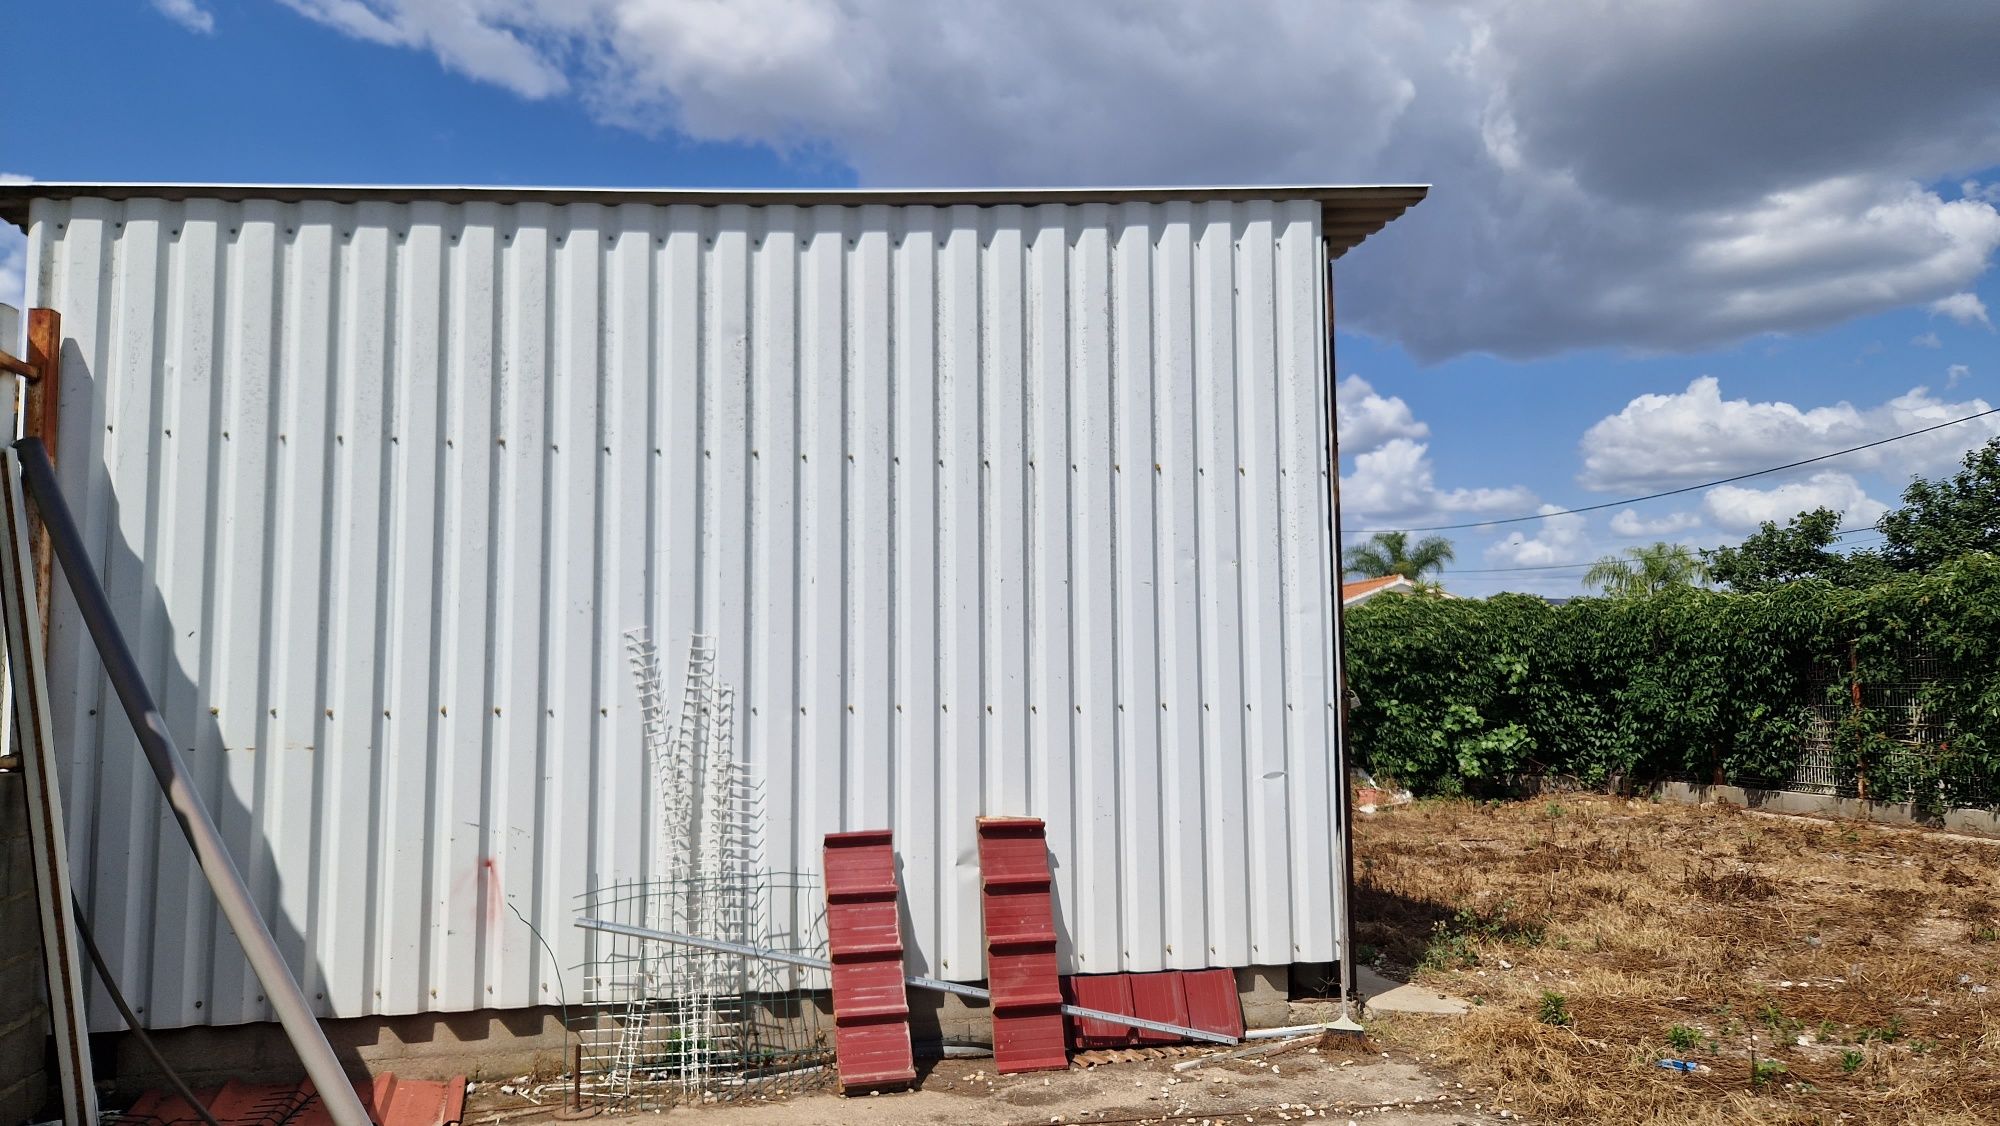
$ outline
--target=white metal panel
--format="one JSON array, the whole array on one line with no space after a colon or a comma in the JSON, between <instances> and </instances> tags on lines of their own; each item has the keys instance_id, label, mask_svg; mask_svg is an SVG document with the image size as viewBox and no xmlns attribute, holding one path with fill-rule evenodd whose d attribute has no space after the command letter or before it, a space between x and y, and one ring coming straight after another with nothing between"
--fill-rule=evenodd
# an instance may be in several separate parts
<instances>
[{"instance_id":1,"label":"white metal panel","mask_svg":"<svg viewBox=\"0 0 2000 1126\"><path fill-rule=\"evenodd\" d=\"M30 300L62 310L68 342L59 469L122 619L252 888L322 1013L341 1016L521 1006L574 998L528 927L532 921L565 969L583 960L568 908L589 887L644 877L647 784L622 632L648 625L670 658L695 630L719 638L718 672L738 689L739 746L768 789L767 865L814 871L824 832L887 825L897 834L916 971L962 981L983 976L973 818L994 813L1047 818L1065 971L1100 972L1332 959L1339 846L1326 447L1324 257L1317 200L915 206L105 199L82 197L33 207ZM182 849L66 599L53 622L52 690L68 762L73 850L106 951L155 1027L242 1022L269 1015Z\"/></svg>"}]
</instances>

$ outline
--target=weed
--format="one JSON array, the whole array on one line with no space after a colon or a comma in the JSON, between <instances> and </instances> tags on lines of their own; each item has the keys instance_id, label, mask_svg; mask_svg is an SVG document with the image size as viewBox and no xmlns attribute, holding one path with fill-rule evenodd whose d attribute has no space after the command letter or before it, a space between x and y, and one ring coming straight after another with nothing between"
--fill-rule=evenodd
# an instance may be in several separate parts
<instances>
[{"instance_id":1,"label":"weed","mask_svg":"<svg viewBox=\"0 0 2000 1126\"><path fill-rule=\"evenodd\" d=\"M1881 1026L1861 1029L1856 1043L1865 1044L1871 1039L1885 1043L1893 1043L1901 1039L1904 1033L1900 1016L1892 1015L1886 1024Z\"/></svg>"},{"instance_id":2,"label":"weed","mask_svg":"<svg viewBox=\"0 0 2000 1126\"><path fill-rule=\"evenodd\" d=\"M1694 1029L1686 1025L1676 1024L1668 1030L1667 1039L1670 1045L1677 1051L1685 1054L1693 1050L1700 1041L1699 1033Z\"/></svg>"},{"instance_id":3,"label":"weed","mask_svg":"<svg viewBox=\"0 0 2000 1126\"><path fill-rule=\"evenodd\" d=\"M1817 1029L1816 1038L1819 1042L1830 1043L1838 1039L1838 1027L1830 1020L1823 1019Z\"/></svg>"},{"instance_id":4,"label":"weed","mask_svg":"<svg viewBox=\"0 0 2000 1126\"><path fill-rule=\"evenodd\" d=\"M1766 1001L1758 1013L1758 1018L1770 1031L1774 1039L1780 1042L1790 1042L1796 1038L1803 1027L1802 1021L1786 1017L1774 1002Z\"/></svg>"},{"instance_id":5,"label":"weed","mask_svg":"<svg viewBox=\"0 0 2000 1126\"><path fill-rule=\"evenodd\" d=\"M1546 813L1550 820L1559 820L1563 815L1564 811L1562 805L1557 802L1551 802L1547 804Z\"/></svg>"},{"instance_id":6,"label":"weed","mask_svg":"<svg viewBox=\"0 0 2000 1126\"><path fill-rule=\"evenodd\" d=\"M1754 1086L1766 1086L1775 1078L1785 1073L1787 1069L1782 1062L1770 1059L1753 1059L1751 1067L1751 1080Z\"/></svg>"},{"instance_id":7,"label":"weed","mask_svg":"<svg viewBox=\"0 0 2000 1126\"><path fill-rule=\"evenodd\" d=\"M1857 1072L1865 1063L1865 1057L1862 1052L1854 1050L1843 1051L1840 1061L1843 1072L1849 1074Z\"/></svg>"},{"instance_id":8,"label":"weed","mask_svg":"<svg viewBox=\"0 0 2000 1126\"><path fill-rule=\"evenodd\" d=\"M1362 943L1356 945L1354 954L1356 962L1361 965L1373 965L1377 962L1380 953L1377 948L1369 944Z\"/></svg>"},{"instance_id":9,"label":"weed","mask_svg":"<svg viewBox=\"0 0 2000 1126\"><path fill-rule=\"evenodd\" d=\"M1563 994L1551 991L1544 991L1541 997L1536 1018L1540 1023L1557 1027L1567 1027L1573 1025L1573 1017L1567 1008L1567 1001Z\"/></svg>"},{"instance_id":10,"label":"weed","mask_svg":"<svg viewBox=\"0 0 2000 1126\"><path fill-rule=\"evenodd\" d=\"M1993 926L1986 926L1977 930L1974 935L1974 941L1985 943L2000 941L2000 929Z\"/></svg>"},{"instance_id":11,"label":"weed","mask_svg":"<svg viewBox=\"0 0 2000 1126\"><path fill-rule=\"evenodd\" d=\"M1419 968L1429 970L1450 970L1478 965L1480 961L1476 946L1483 941L1539 947L1547 934L1540 924L1524 922L1512 918L1515 902L1509 898L1490 912L1481 913L1470 907L1460 907L1450 919L1437 921L1432 936L1419 960Z\"/></svg>"}]
</instances>

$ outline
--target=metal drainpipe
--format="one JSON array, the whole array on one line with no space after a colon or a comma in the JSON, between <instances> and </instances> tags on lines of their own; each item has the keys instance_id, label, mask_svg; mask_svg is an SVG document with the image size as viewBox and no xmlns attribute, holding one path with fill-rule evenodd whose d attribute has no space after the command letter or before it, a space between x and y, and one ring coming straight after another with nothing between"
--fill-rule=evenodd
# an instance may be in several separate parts
<instances>
[{"instance_id":1,"label":"metal drainpipe","mask_svg":"<svg viewBox=\"0 0 2000 1126\"><path fill-rule=\"evenodd\" d=\"M336 1126L374 1126L269 931L188 774L161 713L151 696L89 559L80 531L57 485L51 462L41 441L30 437L15 444L25 484L49 533L53 551L114 688L179 825L318 1094Z\"/></svg>"},{"instance_id":2,"label":"metal drainpipe","mask_svg":"<svg viewBox=\"0 0 2000 1126\"><path fill-rule=\"evenodd\" d=\"M1341 1015L1330 1027L1360 1031L1350 1014L1350 1004L1358 985L1353 956L1352 886L1353 882L1353 839L1351 802L1347 770L1350 751L1347 726L1348 700L1343 607L1341 593L1343 575L1337 425L1334 300L1331 246L1323 237L1321 279L1326 305L1326 362L1324 375L1327 395L1326 444L1330 545L1334 573L1332 579L1334 685L1337 698L1333 718L1337 773L1335 805L1341 841L1341 869L1334 890L1339 919L1340 989Z\"/></svg>"}]
</instances>

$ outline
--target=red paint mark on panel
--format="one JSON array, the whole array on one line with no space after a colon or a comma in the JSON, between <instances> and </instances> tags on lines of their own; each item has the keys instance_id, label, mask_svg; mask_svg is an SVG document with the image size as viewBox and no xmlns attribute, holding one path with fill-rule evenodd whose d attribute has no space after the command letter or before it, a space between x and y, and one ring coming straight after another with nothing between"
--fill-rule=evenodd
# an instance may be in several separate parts
<instances>
[{"instance_id":1,"label":"red paint mark on panel","mask_svg":"<svg viewBox=\"0 0 2000 1126\"><path fill-rule=\"evenodd\" d=\"M503 891L496 858L491 857L481 859L480 866L485 902L484 908L489 934L500 925L503 902Z\"/></svg>"}]
</instances>

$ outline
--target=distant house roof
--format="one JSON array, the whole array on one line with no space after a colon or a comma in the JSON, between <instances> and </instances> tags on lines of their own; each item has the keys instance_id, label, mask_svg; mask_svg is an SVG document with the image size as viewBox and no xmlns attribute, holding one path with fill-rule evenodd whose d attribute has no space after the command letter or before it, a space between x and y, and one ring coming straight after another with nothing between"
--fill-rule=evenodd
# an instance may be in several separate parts
<instances>
[{"instance_id":1,"label":"distant house roof","mask_svg":"<svg viewBox=\"0 0 2000 1126\"><path fill-rule=\"evenodd\" d=\"M1416 584L1408 578L1396 575L1345 582L1341 588L1343 605L1351 606L1386 591L1412 592L1416 590Z\"/></svg>"}]
</instances>

